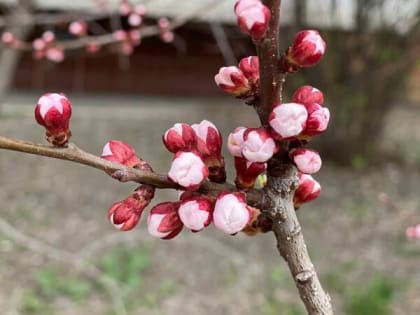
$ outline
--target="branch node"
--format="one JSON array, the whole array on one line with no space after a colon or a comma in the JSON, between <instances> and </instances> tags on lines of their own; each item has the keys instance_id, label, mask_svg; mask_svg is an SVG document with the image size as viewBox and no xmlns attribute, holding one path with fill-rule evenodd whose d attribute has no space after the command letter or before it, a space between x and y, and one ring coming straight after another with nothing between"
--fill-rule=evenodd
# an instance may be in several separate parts
<instances>
[{"instance_id":1,"label":"branch node","mask_svg":"<svg viewBox=\"0 0 420 315\"><path fill-rule=\"evenodd\" d=\"M312 278L315 274L314 270L313 269L311 270L305 270L298 273L295 277L296 281L300 284L304 284L312 279Z\"/></svg>"}]
</instances>

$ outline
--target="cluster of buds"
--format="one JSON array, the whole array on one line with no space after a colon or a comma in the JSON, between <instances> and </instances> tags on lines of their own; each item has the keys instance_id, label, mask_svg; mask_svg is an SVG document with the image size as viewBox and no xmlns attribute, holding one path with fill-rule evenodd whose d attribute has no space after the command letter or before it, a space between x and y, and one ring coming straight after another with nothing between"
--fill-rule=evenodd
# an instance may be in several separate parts
<instances>
[{"instance_id":1,"label":"cluster of buds","mask_svg":"<svg viewBox=\"0 0 420 315\"><path fill-rule=\"evenodd\" d=\"M119 7L119 11L121 15L127 17L127 21L130 26L133 27L138 27L142 24L145 14L146 16L147 10L145 6L141 4L133 5L130 1L126 0L122 0Z\"/></svg>"},{"instance_id":2,"label":"cluster of buds","mask_svg":"<svg viewBox=\"0 0 420 315\"><path fill-rule=\"evenodd\" d=\"M158 23L159 30L160 34L160 37L163 42L168 43L173 42L175 36L171 29L169 20L165 17L161 17L163 18L159 18Z\"/></svg>"},{"instance_id":3,"label":"cluster of buds","mask_svg":"<svg viewBox=\"0 0 420 315\"><path fill-rule=\"evenodd\" d=\"M82 37L87 35L88 27L88 25L86 21L82 20L78 20L71 23L70 24L68 30L70 34L71 34L78 37Z\"/></svg>"},{"instance_id":4,"label":"cluster of buds","mask_svg":"<svg viewBox=\"0 0 420 315\"><path fill-rule=\"evenodd\" d=\"M18 39L16 38L14 34L8 31L2 33L1 40L3 44L13 49L17 49L21 48L23 43Z\"/></svg>"},{"instance_id":5,"label":"cluster of buds","mask_svg":"<svg viewBox=\"0 0 420 315\"><path fill-rule=\"evenodd\" d=\"M129 56L127 55L131 55L134 51L134 47L140 45L141 41L141 34L140 30L136 29L133 29L128 31L120 30L115 31L113 34L114 39L118 41L119 45L118 46L119 51L123 54Z\"/></svg>"},{"instance_id":6,"label":"cluster of buds","mask_svg":"<svg viewBox=\"0 0 420 315\"><path fill-rule=\"evenodd\" d=\"M303 30L296 34L294 41L290 47L286 51L282 57L280 63L280 71L285 73L290 72L294 72L298 70L302 67L311 67L317 64L325 53L326 49L326 44L320 35L318 31L314 30Z\"/></svg>"},{"instance_id":7,"label":"cluster of buds","mask_svg":"<svg viewBox=\"0 0 420 315\"><path fill-rule=\"evenodd\" d=\"M67 144L71 135L69 127L70 118L72 113L72 107L70 102L66 96L62 94L52 93L47 93L40 98L35 108L35 115L36 121L46 129L46 140L55 146L63 146Z\"/></svg>"},{"instance_id":8,"label":"cluster of buds","mask_svg":"<svg viewBox=\"0 0 420 315\"><path fill-rule=\"evenodd\" d=\"M406 235L409 240L420 240L420 224L417 225L408 227L406 230Z\"/></svg>"},{"instance_id":9,"label":"cluster of buds","mask_svg":"<svg viewBox=\"0 0 420 315\"><path fill-rule=\"evenodd\" d=\"M259 62L257 56L250 56L245 58L244 58L239 62L238 67L234 66L224 67L220 68L218 74L215 75L215 81L219 88L226 92L231 94L236 97L245 100L248 104L252 104L255 100L259 89Z\"/></svg>"},{"instance_id":10,"label":"cluster of buds","mask_svg":"<svg viewBox=\"0 0 420 315\"><path fill-rule=\"evenodd\" d=\"M56 41L55 34L50 31L45 31L41 37L37 38L32 42L32 46L34 50L33 53L35 59L43 59L45 58L51 61L56 62L61 62L65 59L64 49L58 45Z\"/></svg>"},{"instance_id":11,"label":"cluster of buds","mask_svg":"<svg viewBox=\"0 0 420 315\"><path fill-rule=\"evenodd\" d=\"M229 135L227 146L229 151L234 157L236 173L235 183L238 188L243 189L248 189L254 186L254 184L258 176L266 170L266 162L277 152L278 147L275 141L271 136L270 132L264 128L252 128L238 127Z\"/></svg>"},{"instance_id":12,"label":"cluster of buds","mask_svg":"<svg viewBox=\"0 0 420 315\"><path fill-rule=\"evenodd\" d=\"M162 138L164 144L167 149L174 154L172 161L171 167L168 173L168 178L172 181L180 185L189 190L195 190L208 178L212 181L221 183L226 180L225 166L224 159L221 153L222 143L222 138L220 133L216 127L210 121L204 120L198 124L189 125L184 123L178 123L166 131Z\"/></svg>"},{"instance_id":13,"label":"cluster of buds","mask_svg":"<svg viewBox=\"0 0 420 315\"><path fill-rule=\"evenodd\" d=\"M240 29L245 33L251 36L254 41L258 41L264 38L268 29L269 23L271 17L271 13L268 7L262 4L261 0L238 0L234 7L234 11L237 17L237 22Z\"/></svg>"}]
</instances>

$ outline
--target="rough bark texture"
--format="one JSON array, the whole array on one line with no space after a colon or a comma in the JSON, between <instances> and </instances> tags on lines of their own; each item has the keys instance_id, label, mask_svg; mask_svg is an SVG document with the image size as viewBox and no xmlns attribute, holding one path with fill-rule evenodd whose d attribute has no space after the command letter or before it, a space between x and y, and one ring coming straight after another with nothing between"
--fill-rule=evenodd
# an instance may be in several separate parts
<instances>
[{"instance_id":1,"label":"rough bark texture","mask_svg":"<svg viewBox=\"0 0 420 315\"><path fill-rule=\"evenodd\" d=\"M297 170L288 157L286 150L282 148L278 154L269 161L267 172L267 185L265 189L263 212L273 220L273 231L277 241L277 247L280 255L286 260L308 314L313 315L332 315L333 313L329 295L323 290L308 253L299 222L296 215L293 203L294 192L298 183ZM270 23L270 28L266 38L262 42L257 44L260 64L260 103L256 109L264 126L268 126L268 116L274 104L281 102L281 91L284 79L276 68L279 58L279 26L280 0L265 0L264 2L271 10L272 15Z\"/></svg>"}]
</instances>

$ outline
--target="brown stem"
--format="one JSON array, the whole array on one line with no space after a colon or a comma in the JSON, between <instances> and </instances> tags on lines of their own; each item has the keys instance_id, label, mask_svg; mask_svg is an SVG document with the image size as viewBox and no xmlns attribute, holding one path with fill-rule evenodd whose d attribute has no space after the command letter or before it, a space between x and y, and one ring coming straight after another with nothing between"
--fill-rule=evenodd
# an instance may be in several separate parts
<instances>
[{"instance_id":1,"label":"brown stem","mask_svg":"<svg viewBox=\"0 0 420 315\"><path fill-rule=\"evenodd\" d=\"M308 253L299 222L296 215L293 203L293 197L297 184L297 170L288 158L287 151L283 149L269 161L267 171L267 184L265 188L263 212L273 220L273 231L277 241L277 247L280 254L286 261L307 311L311 315L332 315L333 313L329 295L323 289ZM274 104L281 102L281 93L285 78L277 69L279 60L279 20L281 0L264 0L264 4L271 9L271 18L267 37L261 42L257 44L258 55L260 64L260 103L256 106L262 125L268 126L268 117ZM285 143L281 143L283 148Z\"/></svg>"},{"instance_id":2,"label":"brown stem","mask_svg":"<svg viewBox=\"0 0 420 315\"><path fill-rule=\"evenodd\" d=\"M99 157L82 150L73 144L70 144L66 147L55 147L32 143L20 140L12 139L0 136L0 149L4 149L65 160L85 165L102 170L113 175L113 177L123 182L131 181L139 183L148 184L161 189L167 188L178 189L183 189L183 188L168 180L167 176L158 174L153 172L145 171L125 166L121 164L108 161ZM236 191L235 186L229 183L220 184L211 182L205 182L199 189L200 192L210 194L216 194L221 191ZM249 204L258 207L262 199L262 191L255 189L247 191L247 200Z\"/></svg>"}]
</instances>

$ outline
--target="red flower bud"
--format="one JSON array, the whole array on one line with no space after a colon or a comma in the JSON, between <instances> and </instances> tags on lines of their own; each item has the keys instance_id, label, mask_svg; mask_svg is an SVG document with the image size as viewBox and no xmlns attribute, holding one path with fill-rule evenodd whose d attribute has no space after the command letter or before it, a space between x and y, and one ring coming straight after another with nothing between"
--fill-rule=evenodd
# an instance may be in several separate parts
<instances>
[{"instance_id":1,"label":"red flower bud","mask_svg":"<svg viewBox=\"0 0 420 315\"><path fill-rule=\"evenodd\" d=\"M238 68L234 66L227 67L222 67L214 78L217 85L224 91L228 93L232 94L236 97L241 98L246 98L252 91L251 87L246 77L242 71Z\"/></svg>"},{"instance_id":2,"label":"red flower bud","mask_svg":"<svg viewBox=\"0 0 420 315\"><path fill-rule=\"evenodd\" d=\"M175 125L166 131L162 138L163 142L165 146L170 152L175 153L179 151L189 151L196 147L197 139L195 132L192 127L187 124L183 123L176 123Z\"/></svg>"},{"instance_id":3,"label":"red flower bud","mask_svg":"<svg viewBox=\"0 0 420 315\"><path fill-rule=\"evenodd\" d=\"M300 172L307 174L311 174L315 173L319 171L322 165L322 161L318 152L309 149L303 148L298 148L290 151L289 155L293 160L297 167Z\"/></svg>"},{"instance_id":4,"label":"red flower bud","mask_svg":"<svg viewBox=\"0 0 420 315\"><path fill-rule=\"evenodd\" d=\"M124 142L116 140L111 140L106 143L104 147L102 152L101 157L109 161L119 163L131 167L135 167L142 164L142 160L136 155L134 148L130 145Z\"/></svg>"},{"instance_id":5,"label":"red flower bud","mask_svg":"<svg viewBox=\"0 0 420 315\"><path fill-rule=\"evenodd\" d=\"M241 157L234 157L236 173L235 183L238 188L243 189L248 189L253 187L256 180L258 176L266 170L266 163L251 162Z\"/></svg>"},{"instance_id":6,"label":"red flower bud","mask_svg":"<svg viewBox=\"0 0 420 315\"><path fill-rule=\"evenodd\" d=\"M178 211L180 204L179 202L164 202L158 204L152 208L149 214L148 219L148 230L151 235L165 240L168 240L174 237L180 233L183 227L183 224L178 215Z\"/></svg>"},{"instance_id":7,"label":"red flower bud","mask_svg":"<svg viewBox=\"0 0 420 315\"><path fill-rule=\"evenodd\" d=\"M251 56L243 58L240 62L238 66L239 68L250 82L255 85L258 86L259 80L259 61L257 56Z\"/></svg>"},{"instance_id":8,"label":"red flower bud","mask_svg":"<svg viewBox=\"0 0 420 315\"><path fill-rule=\"evenodd\" d=\"M251 162L256 162L263 163L267 161L277 152L278 148L274 140L266 129L262 128L250 128L245 131L244 135L244 139L242 153L247 160Z\"/></svg>"},{"instance_id":9,"label":"red flower bud","mask_svg":"<svg viewBox=\"0 0 420 315\"><path fill-rule=\"evenodd\" d=\"M281 140L288 140L295 139L304 129L306 125L306 121L308 117L307 111L304 105L295 103L286 103L282 104L279 104L275 106L269 117L269 123L274 131L273 135L276 139Z\"/></svg>"},{"instance_id":10,"label":"red flower bud","mask_svg":"<svg viewBox=\"0 0 420 315\"><path fill-rule=\"evenodd\" d=\"M327 129L330 117L330 113L327 107L321 107L311 113L310 113L306 122L306 127L302 135L311 137L312 136L317 135L323 132Z\"/></svg>"},{"instance_id":11,"label":"red flower bud","mask_svg":"<svg viewBox=\"0 0 420 315\"><path fill-rule=\"evenodd\" d=\"M66 144L71 136L71 132L69 128L69 123L72 111L72 107L70 102L64 94L48 93L42 96L38 101L38 103L35 108L35 118L38 123L46 128L46 140L56 146L62 146Z\"/></svg>"},{"instance_id":12,"label":"red flower bud","mask_svg":"<svg viewBox=\"0 0 420 315\"><path fill-rule=\"evenodd\" d=\"M307 174L299 173L299 186L295 192L294 199L294 205L296 209L303 203L309 202L315 199L320 195L321 189L320 185L312 176Z\"/></svg>"},{"instance_id":13,"label":"red flower bud","mask_svg":"<svg viewBox=\"0 0 420 315\"><path fill-rule=\"evenodd\" d=\"M181 220L186 227L190 229L194 232L197 232L208 226L212 220L213 205L207 198L201 197L191 197L189 198L183 199L179 208L178 213Z\"/></svg>"},{"instance_id":14,"label":"red flower bud","mask_svg":"<svg viewBox=\"0 0 420 315\"><path fill-rule=\"evenodd\" d=\"M190 190L196 190L200 186L202 182L208 178L209 171L207 167L199 155L193 152L183 152L181 151L176 153L172 161L171 167L168 173L168 178L174 182Z\"/></svg>"},{"instance_id":15,"label":"red flower bud","mask_svg":"<svg viewBox=\"0 0 420 315\"><path fill-rule=\"evenodd\" d=\"M259 0L240 0L236 2L234 9L236 15L239 28L245 33L250 35L254 40L260 40L264 38L266 33L268 29L268 25L271 17L271 13L269 9Z\"/></svg>"},{"instance_id":16,"label":"red flower bud","mask_svg":"<svg viewBox=\"0 0 420 315\"><path fill-rule=\"evenodd\" d=\"M306 85L297 89L294 93L292 97L292 101L296 103L302 104L304 105L316 103L320 105L322 105L324 101L323 94L321 91L311 86L307 85Z\"/></svg>"}]
</instances>

